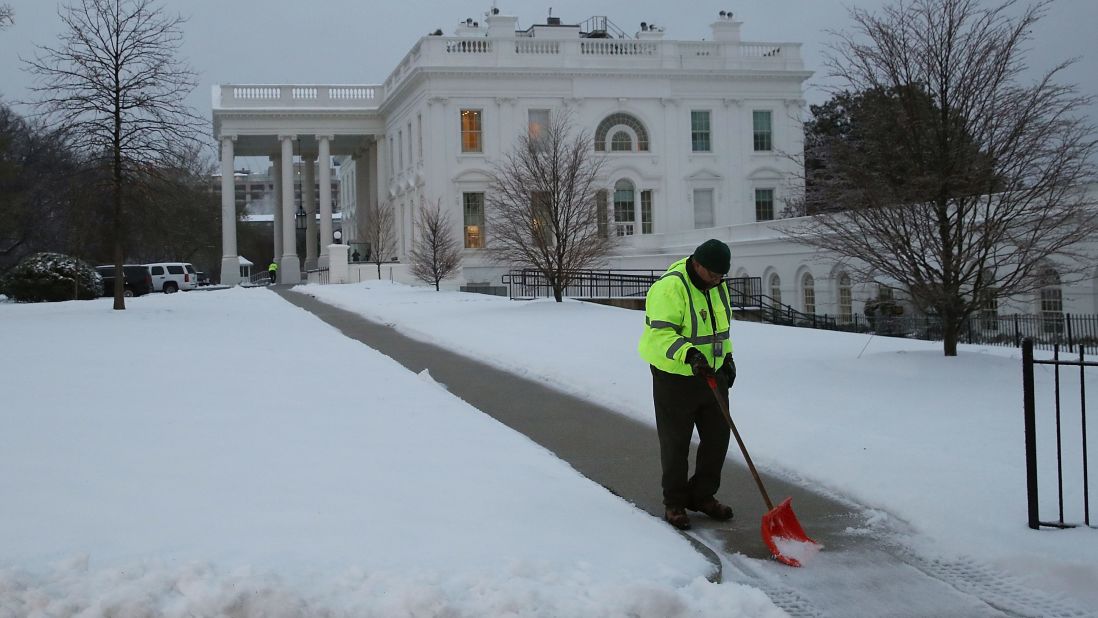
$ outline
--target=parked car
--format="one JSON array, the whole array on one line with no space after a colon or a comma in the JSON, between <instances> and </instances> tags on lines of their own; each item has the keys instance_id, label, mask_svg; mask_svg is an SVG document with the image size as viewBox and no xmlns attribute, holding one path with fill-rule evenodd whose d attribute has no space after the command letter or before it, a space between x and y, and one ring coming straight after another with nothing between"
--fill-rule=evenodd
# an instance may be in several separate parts
<instances>
[{"instance_id":1,"label":"parked car","mask_svg":"<svg viewBox=\"0 0 1098 618\"><path fill-rule=\"evenodd\" d=\"M153 291L168 293L174 293L181 290L188 291L197 288L197 272L192 264L179 262L147 263L151 275Z\"/></svg>"},{"instance_id":2,"label":"parked car","mask_svg":"<svg viewBox=\"0 0 1098 618\"><path fill-rule=\"evenodd\" d=\"M145 265L123 265L123 275L124 295L128 297L139 296L150 293L153 289L153 283L150 271ZM103 296L113 296L116 267L112 265L95 266L103 280Z\"/></svg>"}]
</instances>

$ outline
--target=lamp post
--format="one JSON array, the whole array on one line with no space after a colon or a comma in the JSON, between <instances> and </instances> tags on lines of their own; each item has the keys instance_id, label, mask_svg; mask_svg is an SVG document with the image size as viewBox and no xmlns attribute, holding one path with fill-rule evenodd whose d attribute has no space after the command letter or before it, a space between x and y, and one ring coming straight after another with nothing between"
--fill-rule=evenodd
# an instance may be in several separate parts
<instances>
[{"instance_id":1,"label":"lamp post","mask_svg":"<svg viewBox=\"0 0 1098 618\"><path fill-rule=\"evenodd\" d=\"M341 240L342 236L341 230L335 230L333 233L333 237L335 244L341 244Z\"/></svg>"},{"instance_id":2,"label":"lamp post","mask_svg":"<svg viewBox=\"0 0 1098 618\"><path fill-rule=\"evenodd\" d=\"M303 255L302 251L298 251L302 244L307 224L306 213L302 206L299 206L295 214L295 252L298 256Z\"/></svg>"}]
</instances>

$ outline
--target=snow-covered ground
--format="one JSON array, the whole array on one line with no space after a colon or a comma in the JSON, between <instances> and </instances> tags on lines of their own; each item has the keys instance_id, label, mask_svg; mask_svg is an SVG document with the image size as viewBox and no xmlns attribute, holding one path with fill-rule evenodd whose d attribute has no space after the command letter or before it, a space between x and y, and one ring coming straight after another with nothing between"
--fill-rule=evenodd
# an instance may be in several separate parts
<instances>
[{"instance_id":1,"label":"snow-covered ground","mask_svg":"<svg viewBox=\"0 0 1098 618\"><path fill-rule=\"evenodd\" d=\"M707 584L705 563L666 525L629 507L525 439L483 416L422 375L416 376L260 288L131 298L126 312L111 312L109 300L0 307L0 615L128 614L213 615L371 615L750 616L781 615L759 591L732 583ZM1027 529L1019 351L963 346L958 358L942 358L939 344L736 322L732 332L740 378L733 392L733 413L758 465L858 501L882 531L911 530L902 540L927 558L969 556L1011 572L1042 590L1066 593L1098 609L1098 534L1091 530L1033 532ZM393 326L400 331L600 402L625 414L651 423L650 378L635 349L644 316L637 312L581 303L526 302L374 282L343 286L303 286L297 289ZM1082 519L1077 465L1065 466L1069 521ZM1064 373L1065 428L1073 423L1079 373ZM1051 368L1038 367L1039 398L1050 403ZM1066 461L1078 461L1079 445L1065 442ZM1053 517L1055 496L1046 490L1043 514Z\"/></svg>"},{"instance_id":2,"label":"snow-covered ground","mask_svg":"<svg viewBox=\"0 0 1098 618\"><path fill-rule=\"evenodd\" d=\"M710 584L708 563L677 533L587 480L543 449L452 396L426 375L415 375L262 288L128 298L126 312L111 311L111 299L36 305L0 303L0 616L624 616L782 616L761 591L736 584Z\"/></svg>"},{"instance_id":3,"label":"snow-covered ground","mask_svg":"<svg viewBox=\"0 0 1098 618\"><path fill-rule=\"evenodd\" d=\"M1064 592L1098 611L1098 530L1030 531L1027 526L1020 350L1007 348L962 345L958 357L943 357L940 343L737 322L733 324L732 336L739 376L732 396L732 412L758 466L858 501L882 530L911 529L903 541L928 558L975 559L1006 571L1032 586L1054 594ZM642 313L579 302L522 301L371 282L344 286L302 286L296 289L390 325L405 333L547 383L651 424L650 375L635 350L644 319ZM1064 443L1065 520L1083 521L1078 368L1061 372ZM1054 453L1052 367L1037 366L1035 380L1042 418L1037 430L1043 454ZM1042 519L1056 518L1056 470L1048 457L1042 462ZM1089 370L1086 380L1091 402L1098 400L1098 370ZM1092 437L1089 452L1095 461L1098 444ZM1098 489L1092 472L1091 495Z\"/></svg>"}]
</instances>

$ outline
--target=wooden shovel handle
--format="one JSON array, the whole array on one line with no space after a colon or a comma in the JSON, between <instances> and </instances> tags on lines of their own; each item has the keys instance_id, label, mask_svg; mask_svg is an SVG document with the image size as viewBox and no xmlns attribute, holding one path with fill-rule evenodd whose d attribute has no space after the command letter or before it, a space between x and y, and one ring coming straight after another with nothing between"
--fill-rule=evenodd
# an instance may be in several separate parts
<instances>
[{"instance_id":1,"label":"wooden shovel handle","mask_svg":"<svg viewBox=\"0 0 1098 618\"><path fill-rule=\"evenodd\" d=\"M705 378L707 383L717 402L736 440L760 492L769 511L774 509L773 504L755 467L743 441L730 415L729 409L725 402L721 397L717 389L717 383L715 375L710 375Z\"/></svg>"}]
</instances>

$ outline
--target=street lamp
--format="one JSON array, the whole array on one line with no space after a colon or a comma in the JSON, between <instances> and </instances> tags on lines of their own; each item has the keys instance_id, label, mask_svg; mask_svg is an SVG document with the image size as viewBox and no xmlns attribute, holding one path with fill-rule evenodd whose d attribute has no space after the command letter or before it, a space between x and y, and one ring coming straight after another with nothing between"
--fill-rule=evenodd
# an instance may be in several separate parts
<instances>
[{"instance_id":1,"label":"street lamp","mask_svg":"<svg viewBox=\"0 0 1098 618\"><path fill-rule=\"evenodd\" d=\"M342 236L341 230L335 230L333 233L333 238L335 242L335 244L341 244L341 240Z\"/></svg>"},{"instance_id":2,"label":"street lamp","mask_svg":"<svg viewBox=\"0 0 1098 618\"><path fill-rule=\"evenodd\" d=\"M307 223L306 214L303 207L299 206L295 214L295 253L299 256L304 255L299 250L305 237L305 232Z\"/></svg>"}]
</instances>

